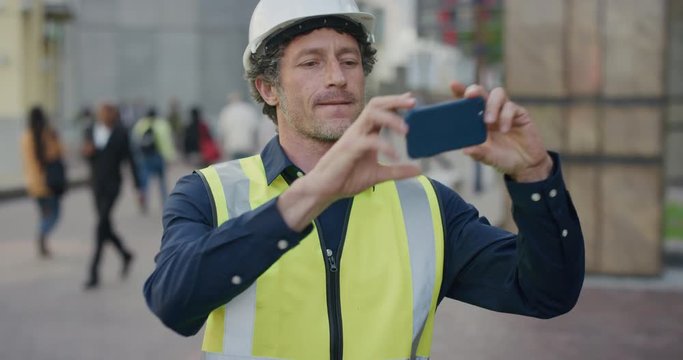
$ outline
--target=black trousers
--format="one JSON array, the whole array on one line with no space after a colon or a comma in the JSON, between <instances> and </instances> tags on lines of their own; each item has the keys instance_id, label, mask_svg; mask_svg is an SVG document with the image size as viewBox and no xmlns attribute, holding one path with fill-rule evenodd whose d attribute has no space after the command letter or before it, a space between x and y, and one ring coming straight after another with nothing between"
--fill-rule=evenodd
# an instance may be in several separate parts
<instances>
[{"instance_id":1,"label":"black trousers","mask_svg":"<svg viewBox=\"0 0 683 360\"><path fill-rule=\"evenodd\" d=\"M90 268L90 281L98 281L99 277L99 264L101 259L103 247L106 242L110 241L117 250L124 261L131 256L130 252L126 249L120 237L113 230L111 219L111 213L119 194L119 186L114 187L94 189L94 195L97 214L98 218L95 238L96 242Z\"/></svg>"}]
</instances>

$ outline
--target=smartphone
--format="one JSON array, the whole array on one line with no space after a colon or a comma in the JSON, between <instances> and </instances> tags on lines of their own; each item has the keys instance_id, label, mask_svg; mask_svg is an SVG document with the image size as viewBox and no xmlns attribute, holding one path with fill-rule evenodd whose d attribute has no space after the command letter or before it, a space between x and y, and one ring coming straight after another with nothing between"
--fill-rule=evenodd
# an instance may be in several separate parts
<instances>
[{"instance_id":1,"label":"smartphone","mask_svg":"<svg viewBox=\"0 0 683 360\"><path fill-rule=\"evenodd\" d=\"M412 109L405 115L405 120L410 127L406 137L408 155L412 158L421 158L433 156L446 151L458 149L483 143L487 136L487 130L484 120L485 99L479 97L453 101Z\"/></svg>"}]
</instances>

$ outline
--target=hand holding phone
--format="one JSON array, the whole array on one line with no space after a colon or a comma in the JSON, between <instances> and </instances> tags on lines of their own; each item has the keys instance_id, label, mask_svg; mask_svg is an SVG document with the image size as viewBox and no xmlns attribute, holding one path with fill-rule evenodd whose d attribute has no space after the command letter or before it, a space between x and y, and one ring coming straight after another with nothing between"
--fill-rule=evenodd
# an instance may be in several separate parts
<instances>
[{"instance_id":1,"label":"hand holding phone","mask_svg":"<svg viewBox=\"0 0 683 360\"><path fill-rule=\"evenodd\" d=\"M412 158L420 158L429 157L446 151L453 150L480 144L486 141L487 131L484 121L485 99L478 97L447 102L439 104L416 108L408 112L405 119L409 126L409 130L406 137L408 155Z\"/></svg>"}]
</instances>

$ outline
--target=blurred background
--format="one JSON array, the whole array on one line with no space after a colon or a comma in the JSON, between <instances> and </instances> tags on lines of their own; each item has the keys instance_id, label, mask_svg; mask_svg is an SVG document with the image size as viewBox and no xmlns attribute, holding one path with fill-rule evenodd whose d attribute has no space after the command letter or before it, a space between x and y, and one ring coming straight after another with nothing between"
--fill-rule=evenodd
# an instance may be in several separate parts
<instances>
[{"instance_id":1,"label":"blurred background","mask_svg":"<svg viewBox=\"0 0 683 360\"><path fill-rule=\"evenodd\" d=\"M541 129L547 147L561 153L565 178L580 216L586 242L588 276L577 309L557 319L544 321L494 313L445 299L438 310L433 359L680 359L683 355L683 107L683 0L357 0L362 9L377 15L376 36L379 61L367 84L368 96L412 91L423 105L448 99L449 80L505 87L515 101L528 108ZM185 339L168 331L145 307L141 285L151 272L161 233L161 199L154 195L141 204L128 175L114 214L115 226L137 256L130 277L122 282L117 275L120 263L106 248L100 289L84 293L82 288L93 247L96 217L87 181L89 167L80 155L84 128L93 122L100 103L115 104L119 122L130 129L153 108L171 130L168 141L181 156L167 156L165 177L169 185L202 164L219 160L188 149L192 106L203 110L202 120L225 161L238 152L256 152L273 133L272 124L260 116L249 129L228 127L227 110L240 95L254 111L243 76L241 61L254 0L0 0L0 203L0 359L199 359L201 335ZM51 258L36 256L37 205L28 192L20 141L27 128L28 110L35 105L43 107L62 144L70 189L62 199L60 219L50 238ZM457 190L493 222L512 229L507 196L499 174L453 151L422 163L427 173ZM228 132L248 131L251 149L232 149L224 143Z\"/></svg>"}]
</instances>

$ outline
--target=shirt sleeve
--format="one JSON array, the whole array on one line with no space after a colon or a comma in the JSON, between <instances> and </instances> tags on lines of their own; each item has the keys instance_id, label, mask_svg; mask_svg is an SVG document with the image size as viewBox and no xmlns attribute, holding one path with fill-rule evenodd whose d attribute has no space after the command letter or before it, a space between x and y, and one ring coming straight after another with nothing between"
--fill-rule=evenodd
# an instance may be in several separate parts
<instances>
[{"instance_id":1,"label":"shirt sleeve","mask_svg":"<svg viewBox=\"0 0 683 360\"><path fill-rule=\"evenodd\" d=\"M278 210L274 199L253 210L231 219L215 228L207 187L196 173L180 179L165 204L163 218L163 232L160 251L155 258L156 267L145 283L144 293L147 304L166 326L182 335L194 335L202 326L211 311L228 302L247 288L264 272L287 251L297 245L312 229L312 225L299 234L287 226Z\"/></svg>"},{"instance_id":2,"label":"shirt sleeve","mask_svg":"<svg viewBox=\"0 0 683 360\"><path fill-rule=\"evenodd\" d=\"M454 192L443 185L435 182L435 186L443 205L444 223L446 235L444 271L440 300L445 296L491 310L543 318L558 316L571 310L577 301L584 280L584 244L578 216L564 183L557 154L551 152L554 164L551 175L544 181L532 183L517 183L506 177L506 183L512 202L513 217L519 230L517 235L492 226L477 211L474 207L466 203Z\"/></svg>"}]
</instances>

